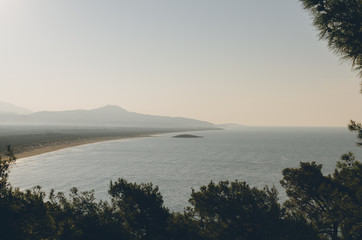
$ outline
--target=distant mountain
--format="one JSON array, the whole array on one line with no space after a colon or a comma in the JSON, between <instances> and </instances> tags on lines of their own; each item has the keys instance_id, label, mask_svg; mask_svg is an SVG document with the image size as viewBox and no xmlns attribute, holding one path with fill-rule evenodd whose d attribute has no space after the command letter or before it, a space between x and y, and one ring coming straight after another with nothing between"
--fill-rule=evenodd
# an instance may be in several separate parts
<instances>
[{"instance_id":1,"label":"distant mountain","mask_svg":"<svg viewBox=\"0 0 362 240\"><path fill-rule=\"evenodd\" d=\"M0 115L9 114L29 114L33 112L29 110L9 103L4 102L0 102Z\"/></svg>"},{"instance_id":2,"label":"distant mountain","mask_svg":"<svg viewBox=\"0 0 362 240\"><path fill-rule=\"evenodd\" d=\"M22 116L19 115L15 116L4 116L0 117L0 123L24 124L39 125L77 126L83 126L114 127L142 127L165 128L215 128L215 125L211 123L188 118L147 115L128 111L118 106L109 105L107 106L90 110L80 110L58 111L47 111L37 112Z\"/></svg>"}]
</instances>

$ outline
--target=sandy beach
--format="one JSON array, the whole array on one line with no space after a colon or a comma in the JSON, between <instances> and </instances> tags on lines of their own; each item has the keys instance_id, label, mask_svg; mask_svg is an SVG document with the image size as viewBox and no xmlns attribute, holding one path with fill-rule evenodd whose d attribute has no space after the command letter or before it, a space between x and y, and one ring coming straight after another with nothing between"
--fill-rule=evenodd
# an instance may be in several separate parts
<instances>
[{"instance_id":1,"label":"sandy beach","mask_svg":"<svg viewBox=\"0 0 362 240\"><path fill-rule=\"evenodd\" d=\"M45 153L51 152L62 149L88 144L105 141L110 141L115 140L133 138L131 137L98 137L96 138L80 139L61 141L51 142L43 144L39 144L34 146L32 145L24 147L20 150L14 150L18 153L15 154L17 159L19 159L33 156L38 155ZM145 136L136 136L139 137L147 137Z\"/></svg>"},{"instance_id":2,"label":"sandy beach","mask_svg":"<svg viewBox=\"0 0 362 240\"><path fill-rule=\"evenodd\" d=\"M5 153L6 147L10 145L17 159L19 159L67 148L87 144L105 141L133 138L146 137L159 134L180 131L173 129L139 128L87 128L65 127L56 127L52 126L48 127L20 126L0 126L0 152Z\"/></svg>"},{"instance_id":3,"label":"sandy beach","mask_svg":"<svg viewBox=\"0 0 362 240\"><path fill-rule=\"evenodd\" d=\"M159 134L171 133L200 130L210 130L208 129L176 129L154 128L139 128L117 127L89 127L53 126L0 126L0 153L5 153L6 147L10 145L15 155L18 159L32 156L67 148L87 144L105 141L153 136Z\"/></svg>"}]
</instances>

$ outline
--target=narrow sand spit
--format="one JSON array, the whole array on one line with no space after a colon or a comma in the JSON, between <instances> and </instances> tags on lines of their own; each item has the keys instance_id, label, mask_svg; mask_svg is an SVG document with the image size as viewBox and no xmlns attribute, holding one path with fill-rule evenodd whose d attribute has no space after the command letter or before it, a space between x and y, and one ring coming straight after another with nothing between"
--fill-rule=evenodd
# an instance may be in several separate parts
<instances>
[{"instance_id":1,"label":"narrow sand spit","mask_svg":"<svg viewBox=\"0 0 362 240\"><path fill-rule=\"evenodd\" d=\"M88 144L105 141L109 141L123 139L133 138L146 137L150 137L145 135L146 136L122 137L100 137L86 138L60 141L50 142L39 144L27 146L20 149L15 149L15 155L17 159L29 157L49 152L51 152L62 149L67 148Z\"/></svg>"},{"instance_id":2,"label":"narrow sand spit","mask_svg":"<svg viewBox=\"0 0 362 240\"><path fill-rule=\"evenodd\" d=\"M67 148L87 144L98 142L132 138L136 138L153 136L161 134L192 131L211 130L209 129L170 129L148 128L90 128L68 127L46 126L41 127L33 126L0 126L0 154L6 152L6 146L10 145L15 155L18 159L32 156Z\"/></svg>"}]
</instances>

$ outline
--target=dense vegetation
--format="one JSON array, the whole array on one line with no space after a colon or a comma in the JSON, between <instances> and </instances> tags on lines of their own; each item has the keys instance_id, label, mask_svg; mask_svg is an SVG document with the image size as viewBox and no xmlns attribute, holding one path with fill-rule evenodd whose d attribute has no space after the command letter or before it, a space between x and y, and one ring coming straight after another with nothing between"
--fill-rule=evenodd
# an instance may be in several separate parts
<instances>
[{"instance_id":1,"label":"dense vegetation","mask_svg":"<svg viewBox=\"0 0 362 240\"><path fill-rule=\"evenodd\" d=\"M229 182L225 181L217 183L211 182L206 186L201 186L199 190L193 190L189 200L190 204L183 213L171 212L164 206L162 197L157 186L150 184L143 184L130 183L123 179L110 183L109 191L111 202L95 201L93 192L79 192L76 188L72 188L68 198L64 193L50 193L49 197L38 187L22 192L11 187L7 180L10 165L16 160L10 148L1 159L0 170L0 239L125 239L129 240L144 239L166 240L177 239L236 239L245 240L277 239L362 239L362 164L350 154L345 154L332 175L324 176L321 172L322 166L315 163L300 163L300 167L284 169L281 184L286 190L289 199L282 205L278 202L278 194L275 188L258 189L240 181Z\"/></svg>"}]
</instances>

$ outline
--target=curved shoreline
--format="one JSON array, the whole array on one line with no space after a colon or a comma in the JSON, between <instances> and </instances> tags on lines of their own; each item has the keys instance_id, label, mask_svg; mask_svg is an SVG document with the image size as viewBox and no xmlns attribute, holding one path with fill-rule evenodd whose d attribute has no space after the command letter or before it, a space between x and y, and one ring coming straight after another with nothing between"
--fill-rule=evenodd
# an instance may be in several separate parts
<instances>
[{"instance_id":1,"label":"curved shoreline","mask_svg":"<svg viewBox=\"0 0 362 240\"><path fill-rule=\"evenodd\" d=\"M167 129L145 128L89 128L45 126L45 127L24 126L18 127L11 126L9 127L0 125L0 154L5 153L6 146L10 145L17 159L25 158L66 148L99 142L124 139L135 138L148 137L160 134L195 131L212 130L217 130L215 129Z\"/></svg>"},{"instance_id":2,"label":"curved shoreline","mask_svg":"<svg viewBox=\"0 0 362 240\"><path fill-rule=\"evenodd\" d=\"M89 144L100 142L116 140L135 138L148 137L152 136L150 135L142 135L138 136L116 137L99 137L89 138L70 140L59 141L42 144L35 146L30 146L24 147L24 148L21 152L15 153L16 158L19 159L25 158L38 155L63 149L68 148Z\"/></svg>"}]
</instances>

